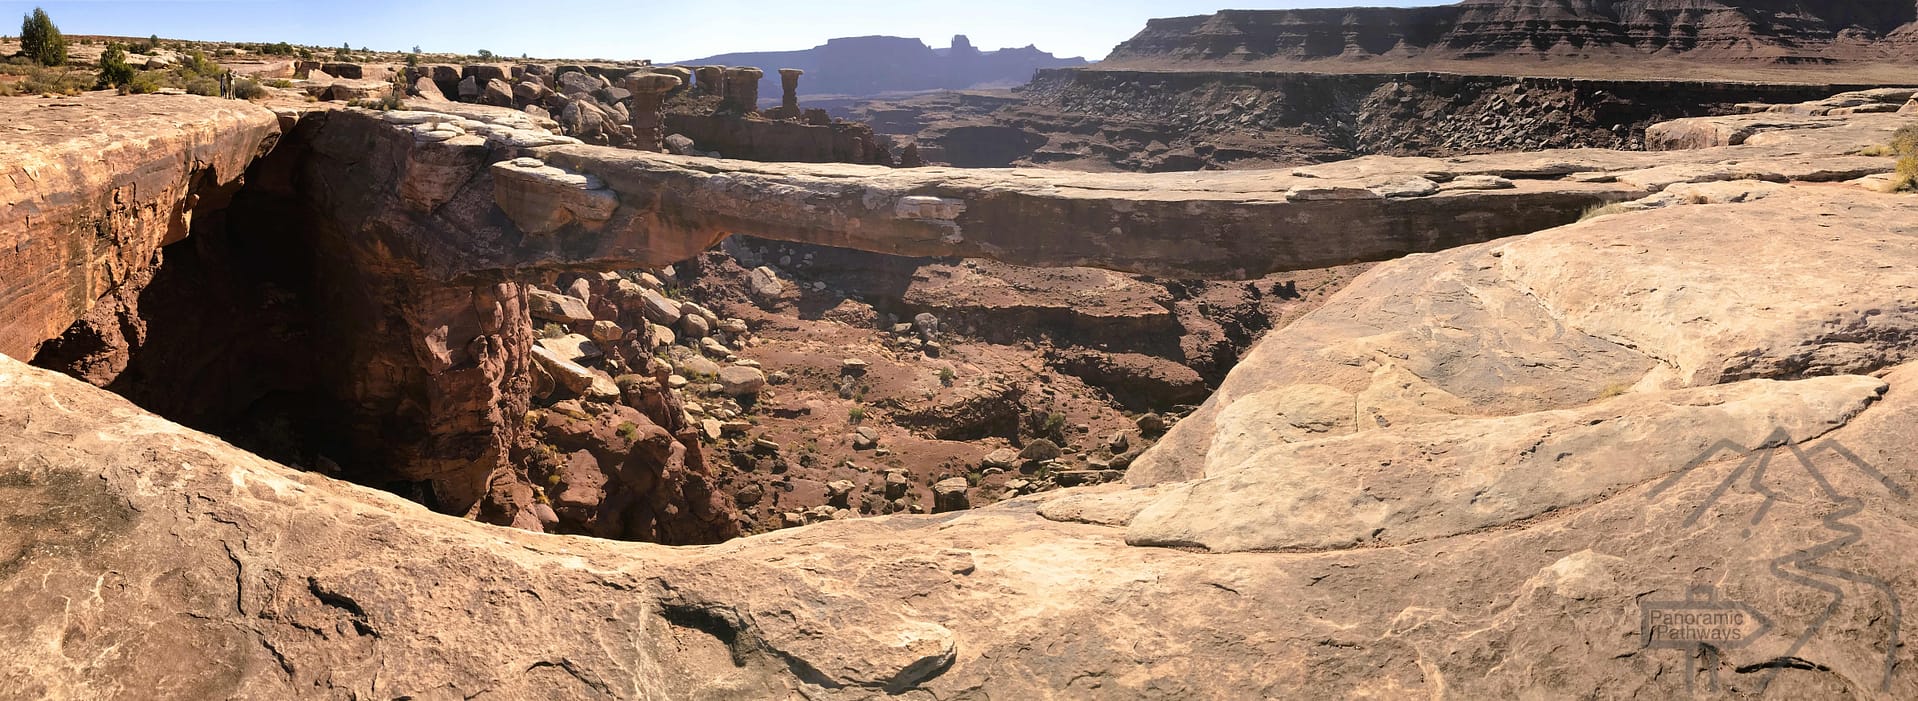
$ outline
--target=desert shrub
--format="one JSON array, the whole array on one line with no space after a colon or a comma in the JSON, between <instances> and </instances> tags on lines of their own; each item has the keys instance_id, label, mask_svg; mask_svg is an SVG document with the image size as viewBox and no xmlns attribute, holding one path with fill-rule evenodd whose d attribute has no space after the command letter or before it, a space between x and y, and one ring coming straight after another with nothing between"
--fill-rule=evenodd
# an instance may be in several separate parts
<instances>
[{"instance_id":1,"label":"desert shrub","mask_svg":"<svg viewBox=\"0 0 1918 701\"><path fill-rule=\"evenodd\" d=\"M0 95L10 96L20 94L46 94L73 95L93 88L97 80L96 76L89 72L62 68L52 68L42 67L23 74L24 78L16 82L0 82Z\"/></svg>"},{"instance_id":2,"label":"desert shrub","mask_svg":"<svg viewBox=\"0 0 1918 701\"><path fill-rule=\"evenodd\" d=\"M185 89L189 94L218 97L220 93L220 80L208 77L197 77L189 80L186 84Z\"/></svg>"},{"instance_id":3,"label":"desert shrub","mask_svg":"<svg viewBox=\"0 0 1918 701\"><path fill-rule=\"evenodd\" d=\"M264 86L252 79L244 79L236 82L234 88L234 96L240 99L252 100L265 98L270 94Z\"/></svg>"},{"instance_id":4,"label":"desert shrub","mask_svg":"<svg viewBox=\"0 0 1918 701\"><path fill-rule=\"evenodd\" d=\"M866 417L866 409L862 406L855 405L849 408L848 413L849 422L853 424L860 424Z\"/></svg>"},{"instance_id":5,"label":"desert shrub","mask_svg":"<svg viewBox=\"0 0 1918 701\"><path fill-rule=\"evenodd\" d=\"M390 93L384 97L355 100L349 103L349 106L382 111L389 111L404 110L406 107L403 99L400 95Z\"/></svg>"},{"instance_id":6,"label":"desert shrub","mask_svg":"<svg viewBox=\"0 0 1918 701\"><path fill-rule=\"evenodd\" d=\"M63 66L67 60L67 41L43 9L36 8L33 12L23 17L20 40L23 54L45 66Z\"/></svg>"},{"instance_id":7,"label":"desert shrub","mask_svg":"<svg viewBox=\"0 0 1918 701\"><path fill-rule=\"evenodd\" d=\"M157 35L151 35L145 43L132 48L132 53L147 55L157 55L157 52L162 48L162 44Z\"/></svg>"},{"instance_id":8,"label":"desert shrub","mask_svg":"<svg viewBox=\"0 0 1918 701\"><path fill-rule=\"evenodd\" d=\"M189 81L198 77L211 78L216 77L223 73L225 69L218 63L208 58L204 52L196 49L188 52L182 59L178 70L182 73L182 77Z\"/></svg>"},{"instance_id":9,"label":"desert shrub","mask_svg":"<svg viewBox=\"0 0 1918 701\"><path fill-rule=\"evenodd\" d=\"M273 88L288 89L294 87L293 82L287 79L278 78L268 80L263 83L267 86Z\"/></svg>"},{"instance_id":10,"label":"desert shrub","mask_svg":"<svg viewBox=\"0 0 1918 701\"><path fill-rule=\"evenodd\" d=\"M1610 203L1608 204L1596 204L1589 207L1580 216L1579 221L1585 221L1601 217L1631 211L1622 203Z\"/></svg>"},{"instance_id":11,"label":"desert shrub","mask_svg":"<svg viewBox=\"0 0 1918 701\"><path fill-rule=\"evenodd\" d=\"M1918 190L1918 122L1901 128L1894 134L1889 146L1892 153L1898 159L1895 168L1892 189L1896 191Z\"/></svg>"},{"instance_id":12,"label":"desert shrub","mask_svg":"<svg viewBox=\"0 0 1918 701\"><path fill-rule=\"evenodd\" d=\"M113 88L123 88L131 83L136 74L136 70L126 62L126 51L118 44L110 44L103 53L99 61L98 87L102 89Z\"/></svg>"},{"instance_id":13,"label":"desert shrub","mask_svg":"<svg viewBox=\"0 0 1918 701\"><path fill-rule=\"evenodd\" d=\"M477 56L481 61L490 61L494 59L495 55L491 50L482 49L478 51Z\"/></svg>"},{"instance_id":14,"label":"desert shrub","mask_svg":"<svg viewBox=\"0 0 1918 701\"><path fill-rule=\"evenodd\" d=\"M126 87L127 92L134 94L149 94L167 86L163 79L169 74L159 71L143 71L136 74L130 81Z\"/></svg>"}]
</instances>

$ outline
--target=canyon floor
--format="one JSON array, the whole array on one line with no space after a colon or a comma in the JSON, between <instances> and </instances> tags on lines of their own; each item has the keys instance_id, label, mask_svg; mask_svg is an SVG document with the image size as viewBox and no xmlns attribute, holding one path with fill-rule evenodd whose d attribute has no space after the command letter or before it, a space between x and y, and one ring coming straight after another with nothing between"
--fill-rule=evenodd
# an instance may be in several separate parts
<instances>
[{"instance_id":1,"label":"canyon floor","mask_svg":"<svg viewBox=\"0 0 1918 701\"><path fill-rule=\"evenodd\" d=\"M391 112L152 95L7 100L0 235L0 351L0 398L0 597L21 612L0 622L0 696L24 698L1255 698L1314 692L1340 697L1805 697L1910 698L1918 693L1903 604L1918 585L1912 427L1918 413L1918 197L1893 192L1892 134L1915 119L1911 90L1883 89L1634 127L1640 150L1568 149L1434 157L1376 155L1266 171L1128 173L771 163L644 153L583 144L527 113L447 103ZM314 425L292 433L283 465L234 445L282 434L234 429L271 402L312 402ZM1705 644L1670 630L1727 611ZM709 544L675 547L587 535Z\"/></svg>"}]
</instances>

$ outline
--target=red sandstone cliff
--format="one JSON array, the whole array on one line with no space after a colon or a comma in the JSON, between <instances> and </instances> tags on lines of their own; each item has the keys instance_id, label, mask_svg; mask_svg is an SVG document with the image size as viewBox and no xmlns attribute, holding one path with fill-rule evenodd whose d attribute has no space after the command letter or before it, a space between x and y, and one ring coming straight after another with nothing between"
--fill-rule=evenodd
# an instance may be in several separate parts
<instances>
[{"instance_id":1,"label":"red sandstone cliff","mask_svg":"<svg viewBox=\"0 0 1918 701\"><path fill-rule=\"evenodd\" d=\"M1144 31L1116 48L1105 65L1203 61L1274 62L1337 59L1345 61L1466 60L1493 58L1667 58L1745 64L1837 64L1881 62L1918 62L1918 2L1903 0L1466 0L1453 5L1425 8L1358 8L1255 11L1227 10L1213 15L1152 20Z\"/></svg>"}]
</instances>

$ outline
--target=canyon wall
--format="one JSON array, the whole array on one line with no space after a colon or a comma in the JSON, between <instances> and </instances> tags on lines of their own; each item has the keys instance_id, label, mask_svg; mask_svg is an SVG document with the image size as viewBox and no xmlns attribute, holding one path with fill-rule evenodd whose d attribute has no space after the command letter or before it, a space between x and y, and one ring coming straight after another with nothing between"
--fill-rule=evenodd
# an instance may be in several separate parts
<instances>
[{"instance_id":1,"label":"canyon wall","mask_svg":"<svg viewBox=\"0 0 1918 701\"><path fill-rule=\"evenodd\" d=\"M7 300L7 314L0 321L0 353L31 358L41 342L57 336L92 309L97 300L146 269L161 247L186 237L197 214L222 208L238 187L247 164L272 146L279 127L270 113L247 105L157 95L149 102L78 100L9 101L9 123L15 126L0 134L0 167L8 176L0 182L0 205L13 215L0 224L0 298ZM192 119L174 119L192 109Z\"/></svg>"},{"instance_id":2,"label":"canyon wall","mask_svg":"<svg viewBox=\"0 0 1918 701\"><path fill-rule=\"evenodd\" d=\"M1512 60L1565 58L1592 61L1655 57L1707 63L1835 65L1891 61L1909 64L1918 60L1918 12L1908 0L1842 0L1815 3L1792 0L1573 0L1552 3L1523 0L1467 0L1452 5L1421 8L1338 8L1287 10L1226 10L1212 15L1151 20L1142 32L1115 48L1105 63L1113 67L1199 62L1266 64L1289 62L1369 62L1495 59Z\"/></svg>"},{"instance_id":3,"label":"canyon wall","mask_svg":"<svg viewBox=\"0 0 1918 701\"><path fill-rule=\"evenodd\" d=\"M1799 102L1876 84L1781 83L1693 80L1636 80L1524 77L1436 72L1326 73L1228 70L1217 62L1185 71L1098 69L1040 71L1030 85L1007 97L949 94L871 103L839 113L847 118L872 122L880 133L910 136L933 161L976 167L1037 166L1081 170L1173 171L1277 168L1377 154L1439 156L1550 148L1643 148L1645 127L1665 120L1726 113L1745 102Z\"/></svg>"}]
</instances>

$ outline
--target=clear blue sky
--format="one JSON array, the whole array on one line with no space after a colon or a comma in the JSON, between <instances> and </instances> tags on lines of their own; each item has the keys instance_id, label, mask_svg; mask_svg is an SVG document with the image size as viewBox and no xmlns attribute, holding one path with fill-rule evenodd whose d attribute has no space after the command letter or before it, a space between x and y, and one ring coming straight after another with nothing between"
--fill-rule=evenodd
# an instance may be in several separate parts
<instances>
[{"instance_id":1,"label":"clear blue sky","mask_svg":"<svg viewBox=\"0 0 1918 701\"><path fill-rule=\"evenodd\" d=\"M1276 0L1237 2L1230 0L762 0L603 0L596 2L505 0L49 0L39 3L0 1L0 34L17 34L15 18L43 6L63 32L218 41L285 41L300 44L406 50L416 45L429 52L472 53L484 48L509 57L527 53L537 57L678 60L732 52L805 49L835 37L879 34L920 38L935 47L945 47L953 34L966 34L983 50L1034 44L1056 54L1101 58L1115 45L1136 33L1149 18L1205 14L1221 9L1268 9L1345 5L1402 6L1446 4L1438 0Z\"/></svg>"}]
</instances>

